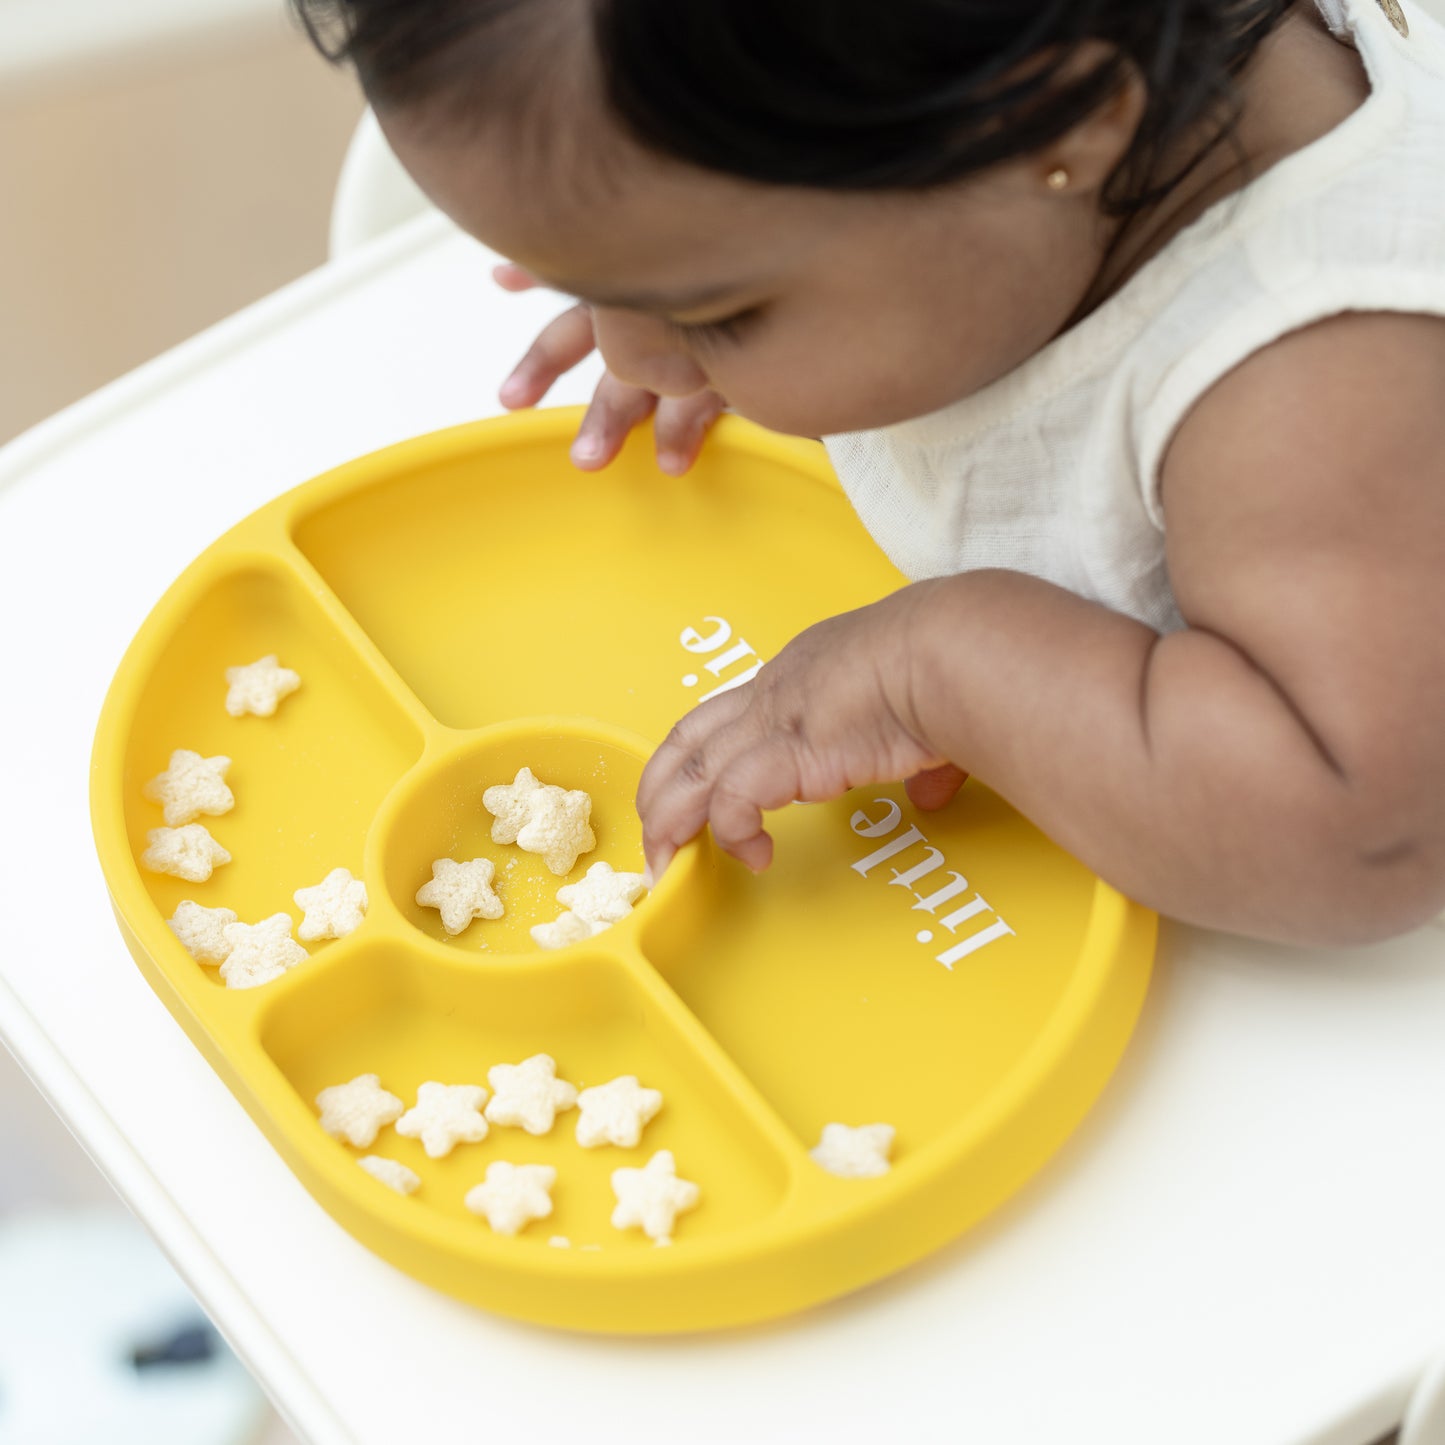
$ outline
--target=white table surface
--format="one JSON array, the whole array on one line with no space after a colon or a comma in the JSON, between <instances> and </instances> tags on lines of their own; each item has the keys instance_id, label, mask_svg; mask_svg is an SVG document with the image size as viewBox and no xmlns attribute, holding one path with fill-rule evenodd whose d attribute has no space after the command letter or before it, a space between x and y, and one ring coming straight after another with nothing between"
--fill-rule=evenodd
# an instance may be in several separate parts
<instances>
[{"instance_id":1,"label":"white table surface","mask_svg":"<svg viewBox=\"0 0 1445 1445\"><path fill-rule=\"evenodd\" d=\"M82 403L0 453L0 819L0 1035L163 1246L301 1435L314 1442L474 1442L518 1427L545 1441L967 1441L1003 1445L1359 1445L1394 1426L1428 1357L1445 1346L1445 933L1433 929L1371 950L1298 952L1182 929L1169 930L1140 1028L1106 1096L1062 1152L1013 1202L950 1248L883 1284L786 1322L725 1335L646 1341L568 1336L493 1318L415 1283L363 1249L311 1200L148 988L119 940L92 845L87 812L87 759L99 704L126 643L172 578L216 535L269 498L348 457L425 430L495 412L496 385L556 298L503 296L490 284L485 254L432 217L302 281ZM580 377L560 398L586 394Z\"/></svg>"}]
</instances>

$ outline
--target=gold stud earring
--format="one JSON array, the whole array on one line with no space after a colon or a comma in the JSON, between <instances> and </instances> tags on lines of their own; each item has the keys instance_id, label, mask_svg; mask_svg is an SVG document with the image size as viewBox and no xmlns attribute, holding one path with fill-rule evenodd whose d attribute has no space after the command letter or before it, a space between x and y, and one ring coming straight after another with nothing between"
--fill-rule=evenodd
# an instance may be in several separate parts
<instances>
[{"instance_id":1,"label":"gold stud earring","mask_svg":"<svg viewBox=\"0 0 1445 1445\"><path fill-rule=\"evenodd\" d=\"M1048 172L1045 178L1045 183L1049 189L1058 192L1067 188L1070 183L1071 178L1067 169L1062 166L1058 166Z\"/></svg>"}]
</instances>

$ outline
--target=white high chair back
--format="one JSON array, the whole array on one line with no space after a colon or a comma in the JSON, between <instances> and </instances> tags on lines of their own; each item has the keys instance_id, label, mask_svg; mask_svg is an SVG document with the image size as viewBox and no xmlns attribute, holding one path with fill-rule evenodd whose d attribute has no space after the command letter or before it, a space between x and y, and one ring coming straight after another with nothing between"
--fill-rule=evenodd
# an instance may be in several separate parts
<instances>
[{"instance_id":1,"label":"white high chair back","mask_svg":"<svg viewBox=\"0 0 1445 1445\"><path fill-rule=\"evenodd\" d=\"M340 173L332 205L329 239L329 257L335 260L401 224L432 209L429 201L406 173L391 150L371 109L366 109L352 137Z\"/></svg>"}]
</instances>

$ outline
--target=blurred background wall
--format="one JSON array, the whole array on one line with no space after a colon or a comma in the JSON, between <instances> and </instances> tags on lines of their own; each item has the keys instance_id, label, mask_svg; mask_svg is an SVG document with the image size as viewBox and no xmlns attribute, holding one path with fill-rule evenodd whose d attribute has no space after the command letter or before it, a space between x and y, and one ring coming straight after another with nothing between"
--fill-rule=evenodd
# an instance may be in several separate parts
<instances>
[{"instance_id":1,"label":"blurred background wall","mask_svg":"<svg viewBox=\"0 0 1445 1445\"><path fill-rule=\"evenodd\" d=\"M323 63L286 15L283 0L0 0L0 443L99 386L324 261L329 202L348 137L362 110L353 80Z\"/></svg>"},{"instance_id":2,"label":"blurred background wall","mask_svg":"<svg viewBox=\"0 0 1445 1445\"><path fill-rule=\"evenodd\" d=\"M353 80L325 64L286 15L284 0L0 0L0 444L103 384L325 261L330 201L348 139L363 109ZM105 1219L128 1220L125 1208L4 1049L0 1046L0 1250L40 1228L71 1230L78 1247ZM280 1421L237 1398L233 1380L226 1429L150 1428L149 1445L205 1445L238 1438L276 1445L293 1439ZM131 1440L117 1417L106 1438ZM130 1253L149 1247L139 1232Z\"/></svg>"}]
</instances>

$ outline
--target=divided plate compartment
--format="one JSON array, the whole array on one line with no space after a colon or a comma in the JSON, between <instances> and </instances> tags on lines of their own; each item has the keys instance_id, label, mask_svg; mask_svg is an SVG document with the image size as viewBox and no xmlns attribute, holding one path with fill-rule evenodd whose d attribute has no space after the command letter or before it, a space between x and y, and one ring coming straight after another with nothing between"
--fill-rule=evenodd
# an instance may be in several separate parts
<instances>
[{"instance_id":1,"label":"divided plate compartment","mask_svg":"<svg viewBox=\"0 0 1445 1445\"><path fill-rule=\"evenodd\" d=\"M692 702L749 678L800 629L903 585L857 523L818 449L725 417L685 482L658 475L643 434L602 477L577 474L566 458L578 411L524 413L422 437L350 463L268 504L215 543L175 583L132 642L105 703L93 756L92 811L100 857L124 937L146 978L312 1194L359 1240L419 1280L496 1311L552 1325L608 1332L694 1331L775 1317L851 1290L925 1255L1000 1204L1060 1145L1102 1089L1132 1031L1147 985L1156 924L974 781L941 813L917 814L898 783L772 814L776 863L758 878L697 839L627 918L593 939L548 953L527 932L561 912L555 891L599 860L636 872L643 863L633 795L648 754ZM571 1111L545 1137L503 1127L437 1161L389 1127L358 1151L320 1130L315 1094L366 1072L410 1106L422 1081L487 1084L488 1068L542 1052L581 1088L632 1073L666 1100L635 1149L578 1147ZM233 991L189 955L165 924L183 898L233 909L244 922L297 909L291 894L343 865L366 882L371 906L348 938L309 945L307 961L266 986ZM142 870L138 860L161 813L142 793L176 748L230 756L234 811L203 821L234 858L199 885ZM481 793L520 769L591 795L597 845L564 880L515 846L493 844ZM666 1249L611 1225L611 1172L667 1148L702 1195ZM555 1165L554 1213L513 1237L494 1234L462 1201L495 1159ZM491 858L506 914L450 938L414 897L436 858ZM894 1168L879 1178L834 1178L808 1152L832 1121L895 1126ZM274 652L303 682L270 719L226 714L224 669ZM417 1194L400 1197L356 1166L366 1152L401 1161L422 1177Z\"/></svg>"}]
</instances>

